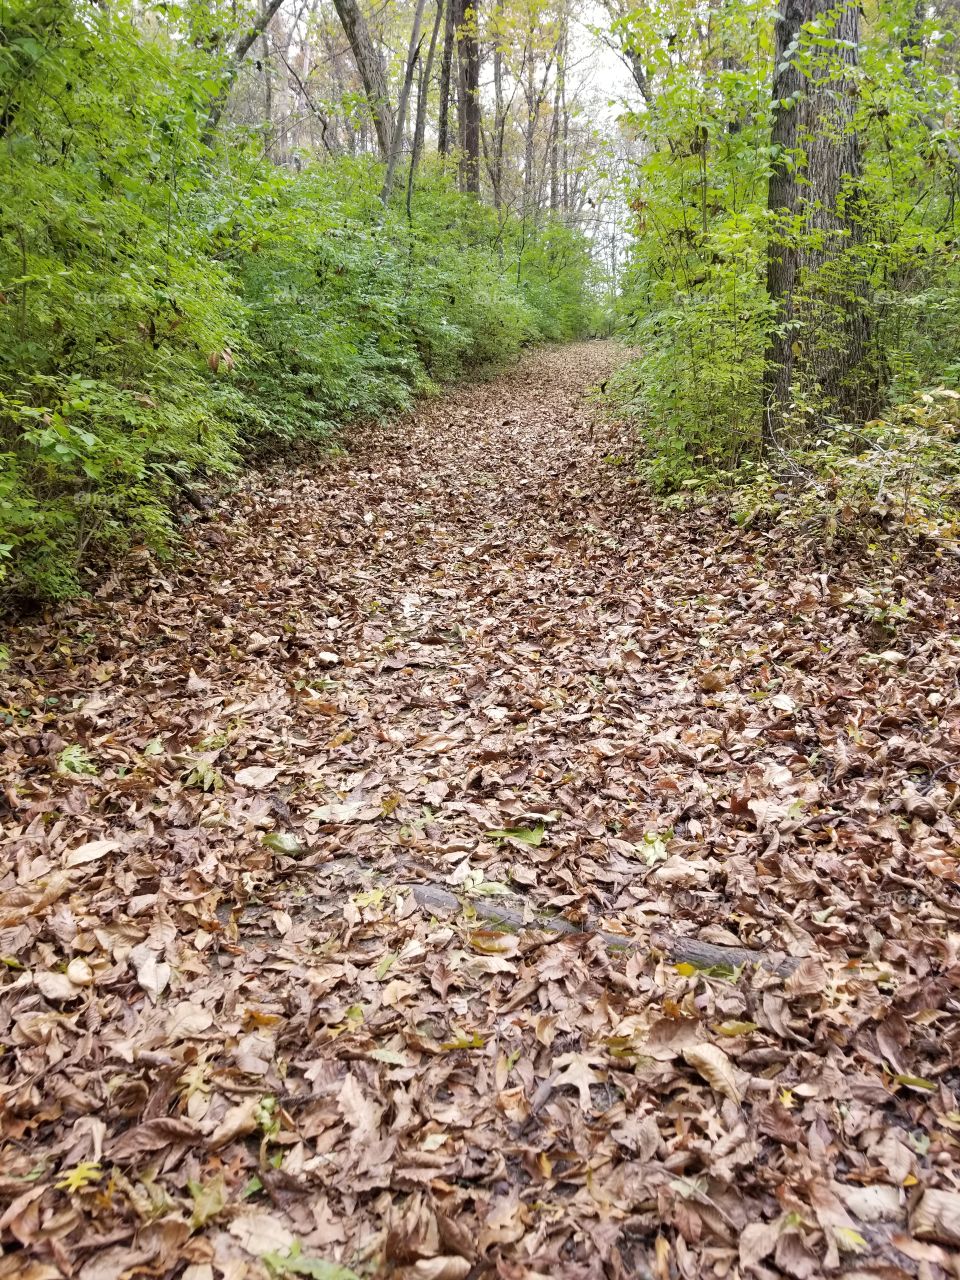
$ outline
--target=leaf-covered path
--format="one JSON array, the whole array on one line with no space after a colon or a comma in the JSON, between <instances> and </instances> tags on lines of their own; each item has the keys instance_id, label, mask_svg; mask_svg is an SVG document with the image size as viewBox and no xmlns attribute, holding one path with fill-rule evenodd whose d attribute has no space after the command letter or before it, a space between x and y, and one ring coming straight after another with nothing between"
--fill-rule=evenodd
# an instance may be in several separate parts
<instances>
[{"instance_id":1,"label":"leaf-covered path","mask_svg":"<svg viewBox=\"0 0 960 1280\"><path fill-rule=\"evenodd\" d=\"M497 380L453 391L324 467L256 475L193 527L179 569L138 557L87 601L15 631L5 691L3 851L0 886L0 1276L233 1280L266 1275L480 1277L956 1276L960 1226L958 783L957 584L940 561L806 546L784 532L738 528L722 514L657 510L621 463L625 443L582 394L613 368L615 350L593 344L532 354ZM677 937L761 951L773 967L699 970L670 950ZM499 903L532 926L504 933L489 916ZM573 933L539 928L546 911L584 926Z\"/></svg>"}]
</instances>

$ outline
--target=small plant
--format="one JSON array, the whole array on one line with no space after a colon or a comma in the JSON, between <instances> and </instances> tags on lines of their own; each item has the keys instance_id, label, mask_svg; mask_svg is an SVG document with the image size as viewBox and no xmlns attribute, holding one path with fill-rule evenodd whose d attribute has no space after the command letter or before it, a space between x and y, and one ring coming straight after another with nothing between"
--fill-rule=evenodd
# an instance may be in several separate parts
<instances>
[{"instance_id":1,"label":"small plant","mask_svg":"<svg viewBox=\"0 0 960 1280\"><path fill-rule=\"evenodd\" d=\"M62 774L80 776L95 776L99 775L99 769L90 754L81 745L73 744L62 749L57 757L57 771Z\"/></svg>"}]
</instances>

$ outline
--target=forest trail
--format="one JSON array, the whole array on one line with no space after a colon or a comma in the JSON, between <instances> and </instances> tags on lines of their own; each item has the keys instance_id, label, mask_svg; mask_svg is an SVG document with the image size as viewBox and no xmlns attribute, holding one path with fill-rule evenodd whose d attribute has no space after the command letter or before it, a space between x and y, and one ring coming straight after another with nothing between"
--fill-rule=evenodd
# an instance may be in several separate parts
<instances>
[{"instance_id":1,"label":"forest trail","mask_svg":"<svg viewBox=\"0 0 960 1280\"><path fill-rule=\"evenodd\" d=\"M174 568L138 554L89 599L17 628L3 676L4 856L0 888L0 1276L116 1280L122 1277L393 1276L431 1280L770 1275L945 1276L960 1232L957 786L958 708L955 573L939 561L821 553L784 531L737 528L722 511L675 513L653 505L633 477L621 428L601 420L584 393L615 367L615 347L599 342L533 353L491 381L451 390L408 419L363 434L333 463L252 475L188 532L187 556ZM793 972L698 970L664 954L663 933L794 958ZM498 931L488 916L501 900L513 911L562 913L583 932ZM416 884L459 895L464 911L432 914ZM618 951L596 934L596 922L636 944Z\"/></svg>"}]
</instances>

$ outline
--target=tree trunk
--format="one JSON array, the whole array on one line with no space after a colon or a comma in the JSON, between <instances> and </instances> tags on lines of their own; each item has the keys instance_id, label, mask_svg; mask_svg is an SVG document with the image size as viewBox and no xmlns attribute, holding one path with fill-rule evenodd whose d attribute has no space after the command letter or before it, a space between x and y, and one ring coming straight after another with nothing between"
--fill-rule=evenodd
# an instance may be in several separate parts
<instances>
[{"instance_id":1,"label":"tree trunk","mask_svg":"<svg viewBox=\"0 0 960 1280\"><path fill-rule=\"evenodd\" d=\"M356 62L370 108L381 156L388 161L394 132L394 125L385 70L383 61L371 38L368 26L356 0L332 0Z\"/></svg>"},{"instance_id":2,"label":"tree trunk","mask_svg":"<svg viewBox=\"0 0 960 1280\"><path fill-rule=\"evenodd\" d=\"M857 0L845 0L838 9L834 0L780 0L775 36L772 143L775 157L767 191L771 222L767 261L767 291L775 307L775 325L768 349L764 393L763 435L766 443L779 443L795 393L805 405L853 421L869 413L876 401L876 378L867 365L870 329L864 285L849 249L860 237L857 202L861 163L860 143L854 128L855 86L851 72L856 68L859 15ZM831 41L823 54L814 48L809 71L803 71L795 60L804 25L832 14Z\"/></svg>"},{"instance_id":3,"label":"tree trunk","mask_svg":"<svg viewBox=\"0 0 960 1280\"><path fill-rule=\"evenodd\" d=\"M420 32L426 0L418 0L408 50L405 72L394 129L387 160L387 170L381 195L382 202L385 206L391 197L396 168L402 147L409 99L414 72L420 49Z\"/></svg>"},{"instance_id":4,"label":"tree trunk","mask_svg":"<svg viewBox=\"0 0 960 1280\"><path fill-rule=\"evenodd\" d=\"M269 41L265 29L261 36L261 58L264 80L264 125L263 132L265 153L268 159L272 159L273 133L273 99Z\"/></svg>"},{"instance_id":5,"label":"tree trunk","mask_svg":"<svg viewBox=\"0 0 960 1280\"><path fill-rule=\"evenodd\" d=\"M419 86L411 165L414 169L424 148L428 102L440 24L444 13L444 0L438 0L436 13L426 60Z\"/></svg>"},{"instance_id":6,"label":"tree trunk","mask_svg":"<svg viewBox=\"0 0 960 1280\"><path fill-rule=\"evenodd\" d=\"M449 111L451 92L451 78L455 31L455 12L456 0L446 0L446 15L440 74L438 133L438 154L446 156L450 149L449 122Z\"/></svg>"},{"instance_id":7,"label":"tree trunk","mask_svg":"<svg viewBox=\"0 0 960 1280\"><path fill-rule=\"evenodd\" d=\"M503 203L504 153L506 118L503 77L504 65L504 56L500 26L503 12L503 0L498 0L496 12L496 33L493 52L494 106L494 120L488 165L492 187L494 207L499 213Z\"/></svg>"},{"instance_id":8,"label":"tree trunk","mask_svg":"<svg viewBox=\"0 0 960 1280\"><path fill-rule=\"evenodd\" d=\"M550 210L555 213L561 208L560 162L561 136L561 122L567 46L567 33L565 27L559 39L557 51L557 63L550 137Z\"/></svg>"},{"instance_id":9,"label":"tree trunk","mask_svg":"<svg viewBox=\"0 0 960 1280\"><path fill-rule=\"evenodd\" d=\"M463 189L469 193L480 194L481 113L479 93L479 74L480 68L477 0L471 5L462 0L451 0L456 7L457 27L458 79L461 131L461 177Z\"/></svg>"}]
</instances>

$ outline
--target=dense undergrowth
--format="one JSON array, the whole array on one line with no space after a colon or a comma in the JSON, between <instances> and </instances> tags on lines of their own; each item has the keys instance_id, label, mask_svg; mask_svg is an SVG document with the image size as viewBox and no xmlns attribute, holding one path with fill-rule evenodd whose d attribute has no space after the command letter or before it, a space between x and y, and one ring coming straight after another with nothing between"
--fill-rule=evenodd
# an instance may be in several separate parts
<instances>
[{"instance_id":1,"label":"dense undergrowth","mask_svg":"<svg viewBox=\"0 0 960 1280\"><path fill-rule=\"evenodd\" d=\"M257 451L328 441L337 423L408 408L413 397L476 366L504 359L529 342L573 337L590 324L590 255L579 236L548 220L536 239L463 194L439 164L423 164L409 205L402 186L387 210L378 199L383 169L372 160L341 157L296 171L269 163L258 132L232 129L221 143L206 136L209 112L226 82L209 11L188 5L155 21L148 6L136 20L102 6L54 2L4 7L0 41L0 599L65 597L84 587L88 566L138 540L160 550L172 540L176 496L189 477L222 473Z\"/></svg>"},{"instance_id":2,"label":"dense undergrowth","mask_svg":"<svg viewBox=\"0 0 960 1280\"><path fill-rule=\"evenodd\" d=\"M954 11L904 0L861 7L857 48L837 33L846 2L807 4L811 17L780 62L774 38L784 13L752 0L703 12L678 0L666 0L652 9L634 8L618 24L621 41L645 67L647 100L631 121L643 143L624 183L634 234L619 301L621 327L633 350L613 389L619 408L635 426L642 476L673 503L721 491L740 520L766 515L820 525L828 534L897 522L902 532L954 536L960 520L960 402L950 393L960 386L960 333L954 319L960 289L957 25ZM859 320L856 376L864 383L863 412L851 414L832 401L826 387L845 319L855 312ZM800 129L791 150L775 143L776 113L821 94L830 110L842 83L849 115L812 138ZM854 168L836 195L838 230L825 232L824 202L812 188L824 175L823 149L831 139L848 142ZM798 273L787 319L770 291L770 263L789 252L820 269ZM772 180L778 169L800 174L800 193L811 191L807 211L787 219L775 210ZM782 360L784 337L794 370L788 400L770 424L771 350ZM779 101L771 89L788 61L799 69L795 100Z\"/></svg>"}]
</instances>

